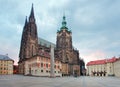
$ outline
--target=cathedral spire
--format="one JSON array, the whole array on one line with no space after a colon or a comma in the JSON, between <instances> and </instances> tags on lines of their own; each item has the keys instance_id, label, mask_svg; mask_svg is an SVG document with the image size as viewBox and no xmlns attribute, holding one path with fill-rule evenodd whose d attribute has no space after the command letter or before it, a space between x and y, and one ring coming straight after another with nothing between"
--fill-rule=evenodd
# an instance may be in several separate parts
<instances>
[{"instance_id":1,"label":"cathedral spire","mask_svg":"<svg viewBox=\"0 0 120 87\"><path fill-rule=\"evenodd\" d=\"M67 22L66 21L65 13L63 16L62 25L61 29L68 29L66 26Z\"/></svg>"},{"instance_id":2,"label":"cathedral spire","mask_svg":"<svg viewBox=\"0 0 120 87\"><path fill-rule=\"evenodd\" d=\"M24 27L25 28L26 28L28 23L27 19L27 15L26 17Z\"/></svg>"},{"instance_id":3,"label":"cathedral spire","mask_svg":"<svg viewBox=\"0 0 120 87\"><path fill-rule=\"evenodd\" d=\"M67 22L66 24L66 18L64 14L62 24L63 27L66 27Z\"/></svg>"},{"instance_id":4,"label":"cathedral spire","mask_svg":"<svg viewBox=\"0 0 120 87\"><path fill-rule=\"evenodd\" d=\"M25 21L25 27L27 24L27 15Z\"/></svg>"},{"instance_id":5,"label":"cathedral spire","mask_svg":"<svg viewBox=\"0 0 120 87\"><path fill-rule=\"evenodd\" d=\"M34 18L34 13L33 2L32 5L30 17L33 18Z\"/></svg>"},{"instance_id":6,"label":"cathedral spire","mask_svg":"<svg viewBox=\"0 0 120 87\"><path fill-rule=\"evenodd\" d=\"M34 9L33 4L32 2L31 14L30 12L29 20L30 22L34 22L35 20L34 13Z\"/></svg>"}]
</instances>

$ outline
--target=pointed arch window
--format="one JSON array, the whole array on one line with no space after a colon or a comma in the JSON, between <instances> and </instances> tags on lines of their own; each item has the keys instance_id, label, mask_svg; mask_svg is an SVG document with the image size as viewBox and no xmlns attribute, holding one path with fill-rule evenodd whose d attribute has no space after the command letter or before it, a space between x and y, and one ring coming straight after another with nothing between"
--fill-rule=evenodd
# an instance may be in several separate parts
<instances>
[{"instance_id":1,"label":"pointed arch window","mask_svg":"<svg viewBox=\"0 0 120 87\"><path fill-rule=\"evenodd\" d=\"M34 46L32 44L32 56L34 56Z\"/></svg>"}]
</instances>

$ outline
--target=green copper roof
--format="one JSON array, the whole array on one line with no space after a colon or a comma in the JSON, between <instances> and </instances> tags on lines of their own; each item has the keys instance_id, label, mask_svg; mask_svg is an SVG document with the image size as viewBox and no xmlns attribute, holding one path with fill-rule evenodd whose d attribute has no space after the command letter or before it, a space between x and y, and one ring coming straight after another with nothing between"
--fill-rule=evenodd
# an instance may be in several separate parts
<instances>
[{"instance_id":1,"label":"green copper roof","mask_svg":"<svg viewBox=\"0 0 120 87\"><path fill-rule=\"evenodd\" d=\"M63 17L62 25L61 29L69 29L66 27L66 23L67 25L65 14Z\"/></svg>"},{"instance_id":2,"label":"green copper roof","mask_svg":"<svg viewBox=\"0 0 120 87\"><path fill-rule=\"evenodd\" d=\"M66 20L65 16L63 16L62 27L66 27L66 23L67 25L65 18Z\"/></svg>"},{"instance_id":3,"label":"green copper roof","mask_svg":"<svg viewBox=\"0 0 120 87\"><path fill-rule=\"evenodd\" d=\"M70 33L72 33L72 31L68 29L66 25L67 25L66 19L65 15L63 15L62 26L59 31L58 29L57 32L57 33L61 32L64 28L66 30Z\"/></svg>"}]
</instances>

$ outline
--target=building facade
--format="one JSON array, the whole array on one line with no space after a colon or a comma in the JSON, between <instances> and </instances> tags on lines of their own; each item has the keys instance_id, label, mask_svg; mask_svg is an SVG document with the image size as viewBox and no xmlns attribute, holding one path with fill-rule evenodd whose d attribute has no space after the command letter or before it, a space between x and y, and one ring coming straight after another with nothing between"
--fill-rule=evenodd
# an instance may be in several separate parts
<instances>
[{"instance_id":1,"label":"building facade","mask_svg":"<svg viewBox=\"0 0 120 87\"><path fill-rule=\"evenodd\" d=\"M28 60L21 63L20 62L21 65L19 67L19 71L20 69L19 73L22 74L26 75L41 76L50 76L50 65L51 67L50 61L50 57L47 57L43 55L42 56L38 56L28 59ZM61 62L59 60L55 60L55 67L54 65L55 71L55 76L61 76L61 70L60 72L61 68Z\"/></svg>"},{"instance_id":2,"label":"building facade","mask_svg":"<svg viewBox=\"0 0 120 87\"><path fill-rule=\"evenodd\" d=\"M19 57L20 58L18 63L19 67L18 65L19 70L19 74L27 75L42 76L50 76L50 58L51 60L50 55L50 46L53 45L53 44L47 41L42 39L43 38L38 38L37 32L37 28L35 20L34 13L33 5L32 4L31 12L29 18L29 19L28 21L26 17L25 24L23 30L21 42ZM55 59L55 76L61 76L61 61L56 58Z\"/></svg>"},{"instance_id":3,"label":"building facade","mask_svg":"<svg viewBox=\"0 0 120 87\"><path fill-rule=\"evenodd\" d=\"M114 73L116 77L120 77L120 56L115 63L114 61L114 66L113 69L114 67L113 71L114 69Z\"/></svg>"},{"instance_id":4,"label":"building facade","mask_svg":"<svg viewBox=\"0 0 120 87\"><path fill-rule=\"evenodd\" d=\"M72 45L72 33L66 26L65 15L63 18L62 26L60 30L57 33L57 38L56 45L48 41L41 38L38 38L37 32L37 28L35 19L33 6L32 4L31 12L28 21L26 17L24 28L23 26L23 31L22 36L20 49L19 58L18 66L19 68L19 73L21 74L28 75L45 76L50 76L50 65L51 67L50 61L51 59L50 54L51 44L54 48L54 53L55 61L54 59L55 66L54 64L55 71L55 76L68 75L73 75L75 74L80 75L80 69L79 58L79 54L78 50L75 50Z\"/></svg>"},{"instance_id":5,"label":"building facade","mask_svg":"<svg viewBox=\"0 0 120 87\"><path fill-rule=\"evenodd\" d=\"M6 55L0 55L0 75L6 75L13 74L13 67L14 61Z\"/></svg>"},{"instance_id":6,"label":"building facade","mask_svg":"<svg viewBox=\"0 0 120 87\"><path fill-rule=\"evenodd\" d=\"M92 61L88 62L87 65L87 75L94 76L114 76L115 74L115 63L117 60L117 58L116 57L112 57L114 58L100 60ZM117 64L116 65L117 67Z\"/></svg>"},{"instance_id":7,"label":"building facade","mask_svg":"<svg viewBox=\"0 0 120 87\"><path fill-rule=\"evenodd\" d=\"M71 30L68 29L66 25L67 24L65 16L63 16L62 27L61 26L60 30L57 31L57 35L56 46L56 54L59 59L61 59L62 65L62 74L65 75L73 75L75 74L80 75L80 67L79 60L80 62L79 55L79 51L74 49L72 43L72 34Z\"/></svg>"}]
</instances>

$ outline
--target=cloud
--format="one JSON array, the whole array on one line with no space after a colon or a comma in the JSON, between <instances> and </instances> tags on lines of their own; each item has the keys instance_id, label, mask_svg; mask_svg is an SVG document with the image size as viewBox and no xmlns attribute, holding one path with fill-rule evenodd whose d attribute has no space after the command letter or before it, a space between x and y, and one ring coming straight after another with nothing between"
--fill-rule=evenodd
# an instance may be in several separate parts
<instances>
[{"instance_id":1,"label":"cloud","mask_svg":"<svg viewBox=\"0 0 120 87\"><path fill-rule=\"evenodd\" d=\"M35 15L38 31L38 36L55 43L56 41L56 33L59 28L60 30L62 19L63 13L65 12L66 17L67 25L70 30L72 30L73 42L74 47L78 49L80 53L80 56L84 58L85 62L87 62L90 58L90 60L99 59L103 57L107 57L108 58L113 56L120 55L120 51L119 47L120 43L119 37L120 37L119 31L120 33L120 15L120 9L119 11L120 5L119 6L120 1L118 0L91 0L60 0L59 2L56 0L27 0L22 0L18 1L14 0L8 1L10 0L0 0L0 25L1 23L0 30L0 41L1 39L0 48L0 53L4 54L8 53L14 60L18 59L18 57L20 42L23 28L26 15L28 18L30 13L32 3L34 3L34 7Z\"/></svg>"},{"instance_id":2,"label":"cloud","mask_svg":"<svg viewBox=\"0 0 120 87\"><path fill-rule=\"evenodd\" d=\"M106 53L102 51L98 50L93 51L93 50L88 54L83 54L81 55L84 59L87 65L87 62L95 60L105 59L106 57Z\"/></svg>"}]
</instances>

